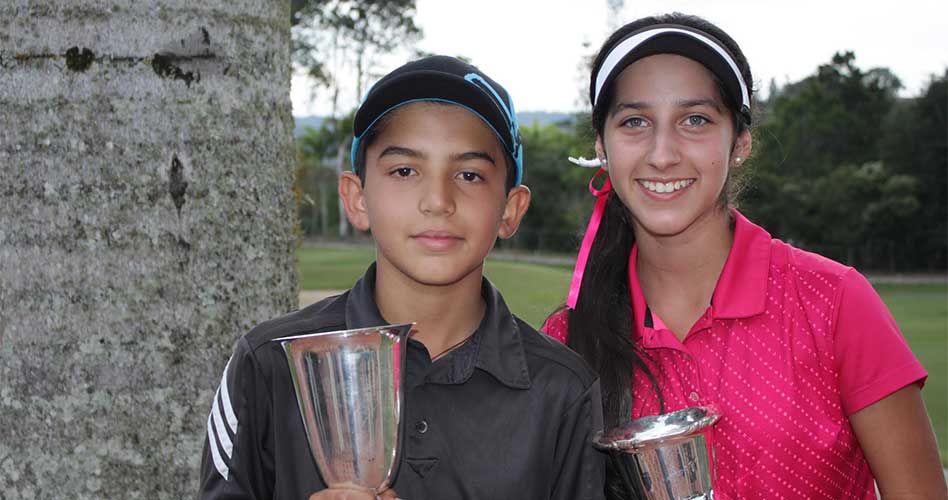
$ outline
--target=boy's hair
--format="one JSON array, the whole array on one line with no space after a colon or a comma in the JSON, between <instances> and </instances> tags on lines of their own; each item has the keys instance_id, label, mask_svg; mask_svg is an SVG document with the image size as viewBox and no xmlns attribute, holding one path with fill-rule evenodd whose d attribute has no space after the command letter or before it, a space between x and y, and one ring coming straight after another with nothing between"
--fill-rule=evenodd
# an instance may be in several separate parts
<instances>
[{"instance_id":1,"label":"boy's hair","mask_svg":"<svg viewBox=\"0 0 948 500\"><path fill-rule=\"evenodd\" d=\"M518 185L522 182L522 142L512 100L505 89L474 66L452 57L444 56L432 56L410 62L396 69L377 82L369 91L356 113L353 124L353 139L351 153L353 171L365 182L365 152L385 127L390 112L406 104L423 101L461 106L477 116L494 132L507 156L507 188Z\"/></svg>"}]
</instances>

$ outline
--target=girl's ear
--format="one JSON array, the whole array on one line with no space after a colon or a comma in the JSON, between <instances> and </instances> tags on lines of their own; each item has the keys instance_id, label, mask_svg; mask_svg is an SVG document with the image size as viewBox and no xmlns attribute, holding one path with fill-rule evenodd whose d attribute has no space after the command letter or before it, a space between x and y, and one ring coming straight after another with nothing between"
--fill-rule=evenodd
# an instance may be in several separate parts
<instances>
[{"instance_id":1,"label":"girl's ear","mask_svg":"<svg viewBox=\"0 0 948 500\"><path fill-rule=\"evenodd\" d=\"M737 136L731 156L732 160L731 162L732 166L739 167L744 163L751 153L753 139L749 130L746 129Z\"/></svg>"},{"instance_id":2,"label":"girl's ear","mask_svg":"<svg viewBox=\"0 0 948 500\"><path fill-rule=\"evenodd\" d=\"M364 191L361 179L354 172L343 172L339 180L338 189L338 193L343 202L347 217L352 225L362 231L367 231L370 227L370 222L364 197Z\"/></svg>"},{"instance_id":3,"label":"girl's ear","mask_svg":"<svg viewBox=\"0 0 948 500\"><path fill-rule=\"evenodd\" d=\"M601 160L607 158L604 146L601 135L597 135L595 145L595 149L597 157Z\"/></svg>"}]
</instances>

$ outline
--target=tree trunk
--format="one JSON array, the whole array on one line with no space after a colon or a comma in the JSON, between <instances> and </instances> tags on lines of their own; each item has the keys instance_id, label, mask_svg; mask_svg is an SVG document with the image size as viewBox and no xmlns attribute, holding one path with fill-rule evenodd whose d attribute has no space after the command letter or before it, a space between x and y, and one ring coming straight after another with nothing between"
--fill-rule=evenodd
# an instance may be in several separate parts
<instances>
[{"instance_id":1,"label":"tree trunk","mask_svg":"<svg viewBox=\"0 0 948 500\"><path fill-rule=\"evenodd\" d=\"M49 2L8 0L0 4L0 499L36 498L186 498L194 495L208 412L226 361L238 337L255 323L296 308L292 122L289 94L289 0L192 1L68 0Z\"/></svg>"}]
</instances>

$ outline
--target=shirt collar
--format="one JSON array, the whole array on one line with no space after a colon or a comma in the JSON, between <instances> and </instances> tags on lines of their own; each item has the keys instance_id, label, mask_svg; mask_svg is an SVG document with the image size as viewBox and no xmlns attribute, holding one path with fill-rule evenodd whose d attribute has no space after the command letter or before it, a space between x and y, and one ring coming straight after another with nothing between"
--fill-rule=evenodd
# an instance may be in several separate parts
<instances>
[{"instance_id":1,"label":"shirt collar","mask_svg":"<svg viewBox=\"0 0 948 500\"><path fill-rule=\"evenodd\" d=\"M714 317L732 319L750 317L764 312L766 304L766 294L770 269L772 237L767 231L751 222L735 209L730 211L735 222L733 243L724 267L716 285L712 300Z\"/></svg>"},{"instance_id":2,"label":"shirt collar","mask_svg":"<svg viewBox=\"0 0 948 500\"><path fill-rule=\"evenodd\" d=\"M764 312L771 256L771 234L751 222L735 209L731 209L731 214L734 221L734 237L727 259L712 296L712 313L714 319L733 319L750 317ZM636 265L638 246L634 245L629 257L628 271L631 300L636 327L634 333L636 337L641 337L643 329L648 328L645 324L648 308L637 275ZM653 324L650 329L662 329L664 325ZM657 316L653 316L653 321L660 321Z\"/></svg>"},{"instance_id":3,"label":"shirt collar","mask_svg":"<svg viewBox=\"0 0 948 500\"><path fill-rule=\"evenodd\" d=\"M522 338L517 322L505 303L501 295L487 279L483 278L481 292L486 304L485 314L470 340L447 355L437 369L431 371L428 377L429 382L445 384L462 384L470 378L475 368L486 371L503 384L514 389L529 389L531 384ZM346 324L349 329L383 325L388 323L380 313L374 299L376 268L374 262L350 290L346 306Z\"/></svg>"}]
</instances>

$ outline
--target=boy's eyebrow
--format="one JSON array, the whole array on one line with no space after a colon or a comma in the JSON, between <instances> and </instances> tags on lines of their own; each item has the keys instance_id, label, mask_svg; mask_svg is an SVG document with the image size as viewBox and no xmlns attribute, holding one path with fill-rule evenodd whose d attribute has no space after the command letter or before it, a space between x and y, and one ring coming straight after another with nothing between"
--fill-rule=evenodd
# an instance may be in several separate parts
<instances>
[{"instance_id":1,"label":"boy's eyebrow","mask_svg":"<svg viewBox=\"0 0 948 500\"><path fill-rule=\"evenodd\" d=\"M390 155L406 156L414 158L419 158L423 159L427 156L423 152L409 148L400 146L388 146L379 154L378 158Z\"/></svg>"},{"instance_id":2,"label":"boy's eyebrow","mask_svg":"<svg viewBox=\"0 0 948 500\"><path fill-rule=\"evenodd\" d=\"M494 158L488 153L484 151L470 151L468 152L452 155L451 160L454 161L464 161L478 159L484 160L496 165Z\"/></svg>"}]
</instances>

